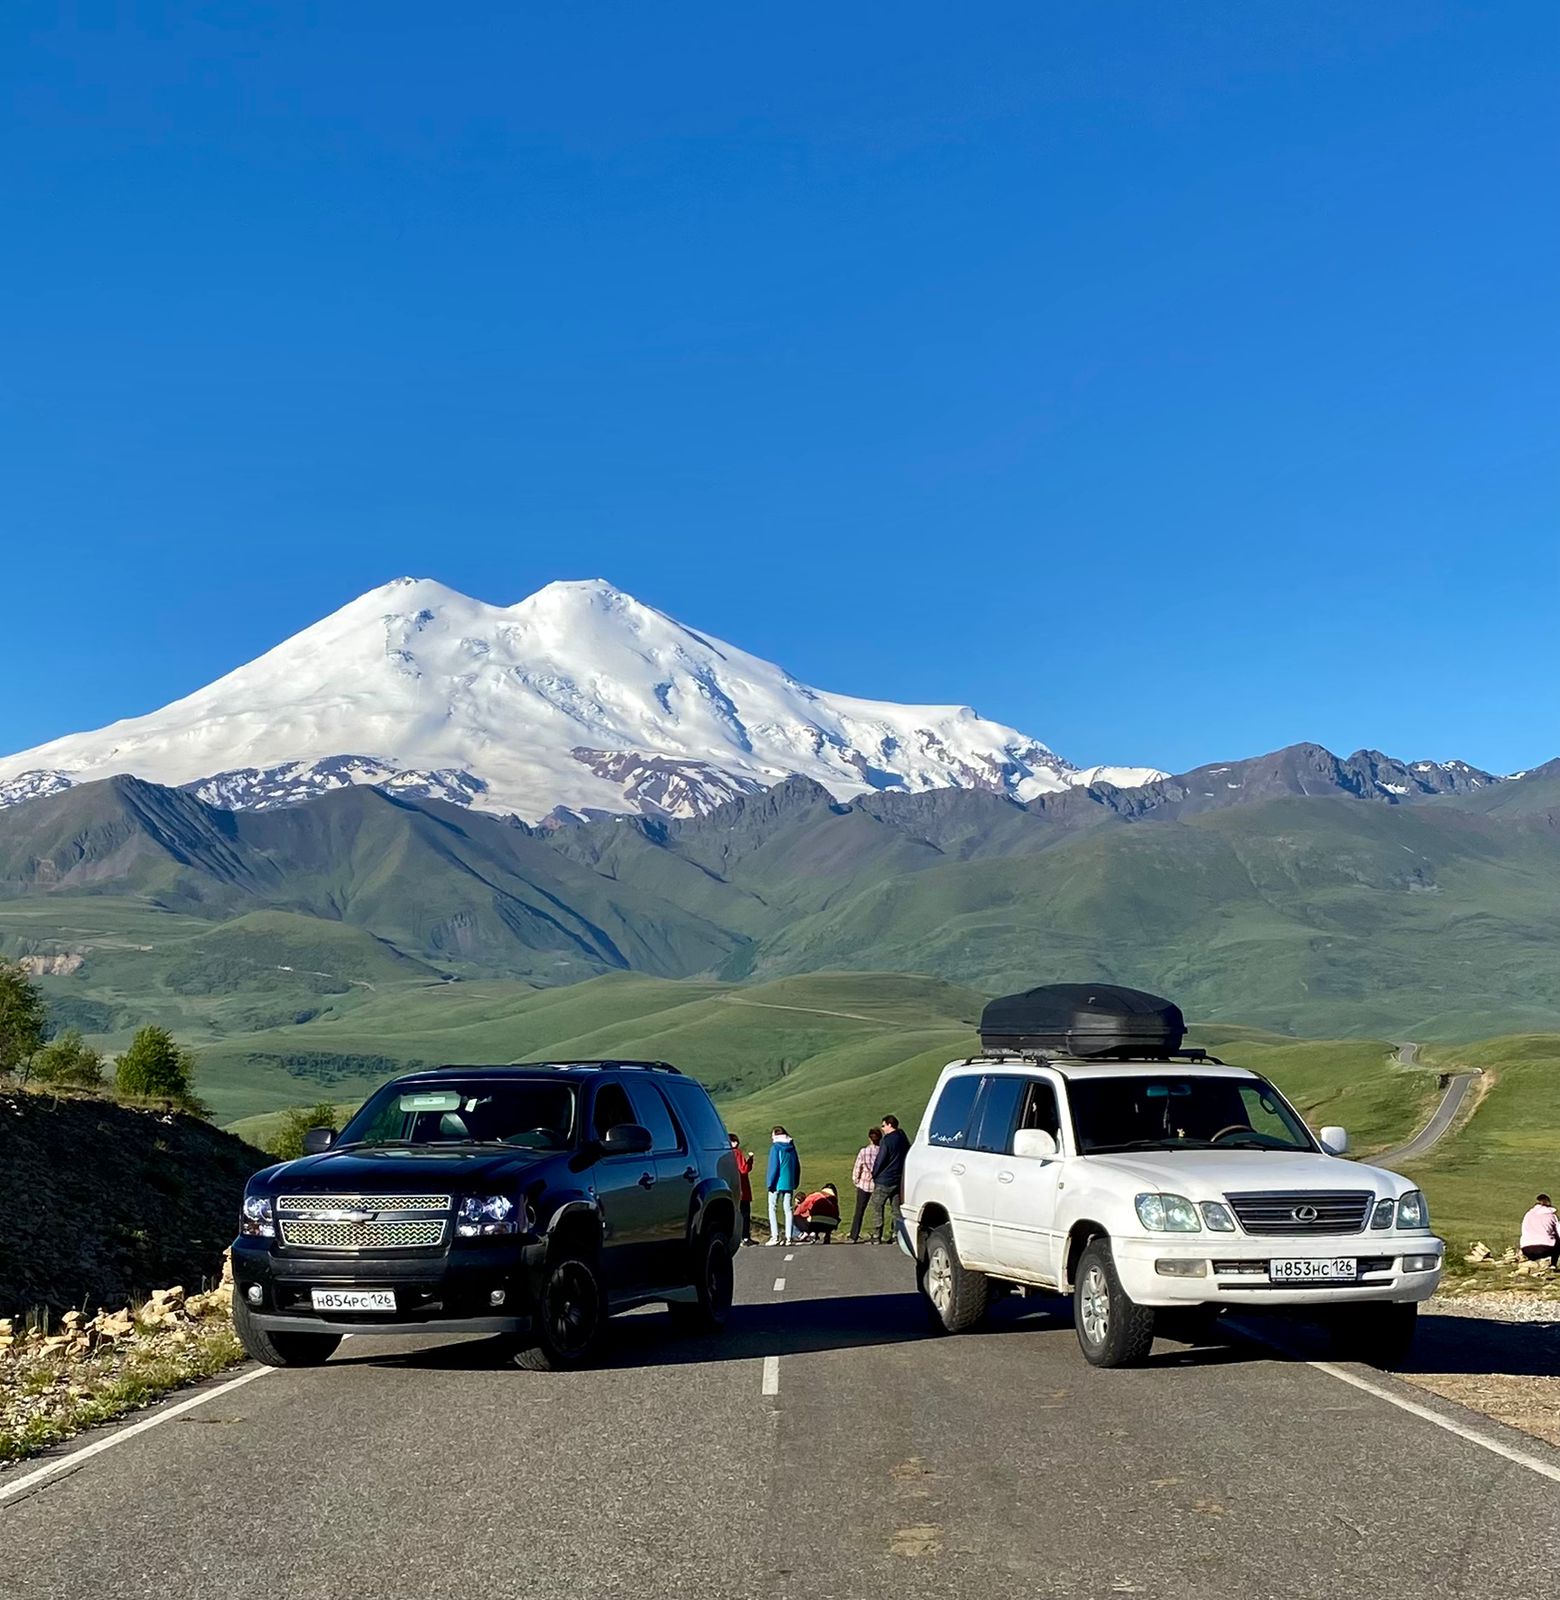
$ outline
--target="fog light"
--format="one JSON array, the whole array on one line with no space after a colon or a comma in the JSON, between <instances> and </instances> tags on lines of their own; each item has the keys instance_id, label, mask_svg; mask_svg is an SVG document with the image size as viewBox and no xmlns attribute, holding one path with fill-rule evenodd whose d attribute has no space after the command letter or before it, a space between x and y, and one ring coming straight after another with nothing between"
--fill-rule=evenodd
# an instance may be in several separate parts
<instances>
[{"instance_id":1,"label":"fog light","mask_svg":"<svg viewBox=\"0 0 1560 1600\"><path fill-rule=\"evenodd\" d=\"M257 1306L261 1305L263 1301L263 1290L260 1284L251 1284L245 1291L246 1300L250 1305Z\"/></svg>"},{"instance_id":2,"label":"fog light","mask_svg":"<svg viewBox=\"0 0 1560 1600\"><path fill-rule=\"evenodd\" d=\"M504 1305L506 1297L506 1292L502 1289L496 1289L489 1292L489 1302L490 1306L496 1308Z\"/></svg>"},{"instance_id":3,"label":"fog light","mask_svg":"<svg viewBox=\"0 0 1560 1600\"><path fill-rule=\"evenodd\" d=\"M1155 1272L1164 1276L1188 1278L1199 1278L1207 1275L1207 1261L1199 1259L1185 1259L1168 1258L1155 1260Z\"/></svg>"},{"instance_id":4,"label":"fog light","mask_svg":"<svg viewBox=\"0 0 1560 1600\"><path fill-rule=\"evenodd\" d=\"M1435 1270L1439 1264L1440 1257L1434 1254L1407 1255L1403 1259L1403 1271L1411 1273L1427 1272Z\"/></svg>"}]
</instances>

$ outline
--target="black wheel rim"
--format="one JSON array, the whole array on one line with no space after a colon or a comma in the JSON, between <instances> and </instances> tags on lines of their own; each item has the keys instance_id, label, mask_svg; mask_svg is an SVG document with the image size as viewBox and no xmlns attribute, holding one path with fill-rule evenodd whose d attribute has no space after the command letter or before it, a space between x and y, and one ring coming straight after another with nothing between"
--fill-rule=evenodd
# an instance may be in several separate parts
<instances>
[{"instance_id":1,"label":"black wheel rim","mask_svg":"<svg viewBox=\"0 0 1560 1600\"><path fill-rule=\"evenodd\" d=\"M588 1270L580 1262L568 1261L557 1266L548 1283L544 1312L548 1334L555 1348L562 1354L577 1354L588 1347L595 1334L599 1313L594 1281Z\"/></svg>"}]
</instances>

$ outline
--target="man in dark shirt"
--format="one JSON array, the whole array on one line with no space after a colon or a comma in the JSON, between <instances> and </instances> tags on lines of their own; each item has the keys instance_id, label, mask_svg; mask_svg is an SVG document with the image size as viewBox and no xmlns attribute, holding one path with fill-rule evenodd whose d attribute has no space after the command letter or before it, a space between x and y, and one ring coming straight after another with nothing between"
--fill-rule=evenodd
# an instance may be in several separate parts
<instances>
[{"instance_id":1,"label":"man in dark shirt","mask_svg":"<svg viewBox=\"0 0 1560 1600\"><path fill-rule=\"evenodd\" d=\"M901 1130L897 1116L887 1115L882 1119L882 1136L873 1173L873 1188L866 1219L867 1236L870 1243L887 1243L891 1241L897 1219L904 1174L905 1159L910 1148L910 1140Z\"/></svg>"}]
</instances>

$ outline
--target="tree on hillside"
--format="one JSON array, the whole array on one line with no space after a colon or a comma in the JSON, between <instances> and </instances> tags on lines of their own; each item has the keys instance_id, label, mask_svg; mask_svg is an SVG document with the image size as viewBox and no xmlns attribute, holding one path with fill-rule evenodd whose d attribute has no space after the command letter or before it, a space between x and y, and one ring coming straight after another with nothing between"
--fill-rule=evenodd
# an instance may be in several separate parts
<instances>
[{"instance_id":1,"label":"tree on hillside","mask_svg":"<svg viewBox=\"0 0 1560 1600\"><path fill-rule=\"evenodd\" d=\"M193 1077L197 1062L192 1053L177 1043L165 1028L148 1024L138 1031L129 1047L117 1060L114 1089L121 1098L165 1101L176 1108L204 1116L206 1108L193 1092Z\"/></svg>"},{"instance_id":2,"label":"tree on hillside","mask_svg":"<svg viewBox=\"0 0 1560 1600\"><path fill-rule=\"evenodd\" d=\"M278 1131L267 1144L266 1149L279 1160L294 1160L303 1154L303 1136L311 1128L339 1129L340 1124L335 1106L328 1102L321 1102L309 1107L290 1108L282 1114L282 1122Z\"/></svg>"},{"instance_id":3,"label":"tree on hillside","mask_svg":"<svg viewBox=\"0 0 1560 1600\"><path fill-rule=\"evenodd\" d=\"M69 1027L40 1049L33 1059L30 1080L33 1084L99 1090L103 1085L103 1059L100 1053L86 1044L79 1030Z\"/></svg>"},{"instance_id":4,"label":"tree on hillside","mask_svg":"<svg viewBox=\"0 0 1560 1600\"><path fill-rule=\"evenodd\" d=\"M26 971L17 963L0 961L0 1075L16 1075L25 1078L28 1066L34 1054L43 1043L46 1013L43 996Z\"/></svg>"}]
</instances>

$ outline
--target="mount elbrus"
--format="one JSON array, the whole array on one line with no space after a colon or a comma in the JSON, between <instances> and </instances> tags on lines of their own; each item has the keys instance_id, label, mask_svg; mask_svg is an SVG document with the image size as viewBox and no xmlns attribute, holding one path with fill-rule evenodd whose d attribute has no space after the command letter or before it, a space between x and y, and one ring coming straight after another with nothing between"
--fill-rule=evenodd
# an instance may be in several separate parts
<instances>
[{"instance_id":1,"label":"mount elbrus","mask_svg":"<svg viewBox=\"0 0 1560 1600\"><path fill-rule=\"evenodd\" d=\"M814 779L840 800L875 791L986 790L1024 801L1080 783L1140 784L1164 775L1147 767L1074 767L1036 738L983 718L969 707L903 705L819 692L775 665L682 624L600 580L553 583L511 607L487 605L426 579L403 578L369 592L255 660L162 709L0 759L0 806L118 774L191 789L204 801L230 809L265 809L354 784L536 820L625 812L689 817L796 776Z\"/></svg>"}]
</instances>

